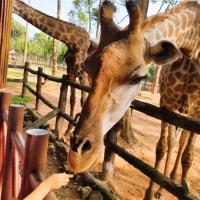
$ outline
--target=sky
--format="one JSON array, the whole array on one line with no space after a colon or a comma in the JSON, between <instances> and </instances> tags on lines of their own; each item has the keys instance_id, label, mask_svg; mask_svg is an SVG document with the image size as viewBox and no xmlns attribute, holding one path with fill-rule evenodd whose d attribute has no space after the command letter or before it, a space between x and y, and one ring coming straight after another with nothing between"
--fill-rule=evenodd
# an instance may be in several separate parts
<instances>
[{"instance_id":1,"label":"sky","mask_svg":"<svg viewBox=\"0 0 200 200\"><path fill-rule=\"evenodd\" d=\"M57 2L57 0L30 0L30 5L36 9L37 9L47 14L52 16L56 16ZM69 21L68 14L71 9L73 9L73 7L72 0L61 0L61 19L67 21ZM121 6L118 3L117 5L117 0L115 0L117 8L117 12L115 14L115 19L118 23L125 15L126 17L127 13L125 7ZM150 16L157 13L161 4L162 1L159 1L155 4L150 3L148 12L148 16ZM28 37L31 38L36 33L40 31L31 25L29 26ZM14 14L13 13L13 18L15 19L25 26L26 22L21 18ZM119 25L123 27L127 25L128 23L128 17L120 24ZM164 11L167 5L164 5L162 11ZM92 38L94 38L94 31L91 35ZM28 3L29 0L24 0L25 3Z\"/></svg>"}]
</instances>

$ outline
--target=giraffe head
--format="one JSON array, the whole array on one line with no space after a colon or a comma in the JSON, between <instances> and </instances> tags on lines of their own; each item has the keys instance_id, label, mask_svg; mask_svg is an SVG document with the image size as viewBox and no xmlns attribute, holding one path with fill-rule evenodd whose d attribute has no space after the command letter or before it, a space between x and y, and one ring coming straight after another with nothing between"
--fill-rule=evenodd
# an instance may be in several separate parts
<instances>
[{"instance_id":1,"label":"giraffe head","mask_svg":"<svg viewBox=\"0 0 200 200\"><path fill-rule=\"evenodd\" d=\"M136 1L126 1L126 6L129 16L130 21L128 27L122 30L118 27L116 25L113 20L113 14L117 8L109 1L104 1L101 10L100 15L101 31L100 42L96 51L94 52L87 58L86 63L87 68L90 69L92 80L91 92L88 97L83 107L81 115L77 126L71 138L71 144L70 151L68 155L69 166L71 170L78 173L89 169L97 160L101 152L103 145L103 137L106 133L115 123L119 121L128 108L140 89L142 84L142 80L146 77L147 69L147 62L154 62L158 64L163 64L172 62L180 57L181 53L174 45L167 41L162 41L152 47L148 42L144 40L141 28L142 18L140 10Z\"/></svg>"}]
</instances>

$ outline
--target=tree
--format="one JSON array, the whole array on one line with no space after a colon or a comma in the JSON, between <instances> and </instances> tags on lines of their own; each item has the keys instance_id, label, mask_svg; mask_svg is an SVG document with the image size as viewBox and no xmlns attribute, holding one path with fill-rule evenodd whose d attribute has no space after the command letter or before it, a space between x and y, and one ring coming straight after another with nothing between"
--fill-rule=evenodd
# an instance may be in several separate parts
<instances>
[{"instance_id":1,"label":"tree","mask_svg":"<svg viewBox=\"0 0 200 200\"><path fill-rule=\"evenodd\" d=\"M19 52L19 54L24 52L24 41L25 27L20 24L20 23L13 19L12 18L12 22L11 27L12 25L11 32L10 49L14 49L18 54Z\"/></svg>"},{"instance_id":2,"label":"tree","mask_svg":"<svg viewBox=\"0 0 200 200\"><path fill-rule=\"evenodd\" d=\"M24 64L27 60L27 53L28 39L28 30L29 24L30 23L26 22L26 28L25 35L24 48L24 55L23 62ZM28 1L28 5L30 5L30 0Z\"/></svg>"},{"instance_id":3,"label":"tree","mask_svg":"<svg viewBox=\"0 0 200 200\"><path fill-rule=\"evenodd\" d=\"M53 39L53 43L52 56L52 65L53 63L52 70L52 76L55 76L56 75L57 63L58 46L58 44L56 40L57 39ZM61 0L57 0L57 18L60 19L61 5Z\"/></svg>"},{"instance_id":4,"label":"tree","mask_svg":"<svg viewBox=\"0 0 200 200\"><path fill-rule=\"evenodd\" d=\"M33 37L34 38L29 41L28 50L28 54L31 55L41 57L47 59L49 59L50 56L52 51L52 38L44 33L42 32L38 32L40 33L36 33Z\"/></svg>"},{"instance_id":5,"label":"tree","mask_svg":"<svg viewBox=\"0 0 200 200\"><path fill-rule=\"evenodd\" d=\"M93 16L97 18L95 19L97 23L96 24L96 38L99 38L99 34L100 20L100 9L102 4L102 0L100 0L99 3L99 4L98 8L94 8L93 11Z\"/></svg>"},{"instance_id":6,"label":"tree","mask_svg":"<svg viewBox=\"0 0 200 200\"><path fill-rule=\"evenodd\" d=\"M97 18L97 14L98 12L96 6L96 0L73 0L74 9L70 10L70 11L68 14L70 18L69 19L71 22L79 25L84 27L88 29L89 33L91 33L92 23L94 22L96 23Z\"/></svg>"}]
</instances>

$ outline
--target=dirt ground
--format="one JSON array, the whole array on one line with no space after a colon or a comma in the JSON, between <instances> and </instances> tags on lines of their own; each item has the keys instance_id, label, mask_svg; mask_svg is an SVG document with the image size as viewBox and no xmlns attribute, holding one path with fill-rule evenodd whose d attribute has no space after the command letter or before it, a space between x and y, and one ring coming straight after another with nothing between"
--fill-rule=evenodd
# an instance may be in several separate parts
<instances>
[{"instance_id":1,"label":"dirt ground","mask_svg":"<svg viewBox=\"0 0 200 200\"><path fill-rule=\"evenodd\" d=\"M146 162L152 166L154 166L156 144L159 138L160 128L160 121L146 115L137 111L133 111L132 120L132 125L135 131L135 135L137 139L137 143L133 146L127 144L120 139L119 142L121 146L122 146L139 158ZM116 157L114 176L114 180L109 184L113 191L117 193L120 199L125 200L139 200L143 199L144 194L147 187L148 187L149 179L136 169L131 166L122 159L117 156ZM200 138L198 137L195 149L195 153L193 165L189 173L189 179L192 190L195 195L200 196L200 155L199 157L200 149ZM42 95L44 96L56 106L58 102L59 90L59 85L48 82L42 87ZM68 190L63 189L59 191L60 195L59 199L67 199L72 200L79 199L78 195L75 190L74 185L69 185ZM159 94L153 95L146 92L141 92L138 98L143 101L149 102L155 105L159 105ZM49 173L54 172L55 168L51 170L52 163L56 162L52 156L51 158L51 152L49 158L48 168ZM20 87L16 85L14 88L8 87L8 90L15 94L20 94ZM41 103L40 113L45 114L51 110ZM102 157L97 164L91 171L101 171ZM179 135L177 135L176 142L176 147L173 154L174 161L177 151ZM78 95L76 107L76 112L80 112L80 107L79 103L80 95ZM166 192L166 200L172 200L177 199ZM50 121L50 123L53 129L54 123L54 119ZM68 102L66 110L69 114L69 104ZM34 97L33 101L28 105L33 107ZM63 128L63 134L67 126L66 124ZM181 174L181 166L179 169L179 174ZM173 167L173 164L170 165ZM103 152L102 155L103 158Z\"/></svg>"}]
</instances>

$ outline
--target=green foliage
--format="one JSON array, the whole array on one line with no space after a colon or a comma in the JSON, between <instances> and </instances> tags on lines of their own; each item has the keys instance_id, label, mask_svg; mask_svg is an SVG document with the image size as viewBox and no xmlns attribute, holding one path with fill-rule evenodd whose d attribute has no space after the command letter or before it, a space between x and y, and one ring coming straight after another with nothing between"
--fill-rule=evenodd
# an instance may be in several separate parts
<instances>
[{"instance_id":1,"label":"green foliage","mask_svg":"<svg viewBox=\"0 0 200 200\"><path fill-rule=\"evenodd\" d=\"M51 54L52 48L52 38L45 34L46 33L40 32L34 35L33 39L30 40L28 44L28 53L32 55L42 57L46 59L48 59Z\"/></svg>"},{"instance_id":2,"label":"green foliage","mask_svg":"<svg viewBox=\"0 0 200 200\"><path fill-rule=\"evenodd\" d=\"M52 51L53 44L52 39L51 37L42 32L37 32L33 37L33 38L28 41L28 54L32 56L36 56L47 59L47 60L50 58ZM20 24L20 23L13 19L12 21L11 38L10 49L11 49L15 50L18 54L22 54L24 51L25 30L25 27ZM58 45L58 62L61 63L64 61L64 56L67 51L67 47L63 44L59 44L61 45ZM80 16L80 17L84 18L84 16ZM80 15L82 15L81 12Z\"/></svg>"},{"instance_id":3,"label":"green foliage","mask_svg":"<svg viewBox=\"0 0 200 200\"><path fill-rule=\"evenodd\" d=\"M86 27L88 23L88 17L85 12L84 12L80 9L76 10L70 10L69 14L68 12L70 22L73 22L71 23L77 24L81 26Z\"/></svg>"},{"instance_id":4,"label":"green foliage","mask_svg":"<svg viewBox=\"0 0 200 200\"><path fill-rule=\"evenodd\" d=\"M12 69L8 69L8 77L11 78L20 78L18 79L23 78L23 71L21 70Z\"/></svg>"},{"instance_id":5,"label":"green foliage","mask_svg":"<svg viewBox=\"0 0 200 200\"><path fill-rule=\"evenodd\" d=\"M154 64L151 64L148 68L147 77L148 75L148 79L151 83L152 82L156 71L156 66L155 68Z\"/></svg>"},{"instance_id":6,"label":"green foliage","mask_svg":"<svg viewBox=\"0 0 200 200\"><path fill-rule=\"evenodd\" d=\"M89 27L89 31L91 31L91 25L92 23L97 21L98 17L98 8L97 3L96 5L97 0L73 0L74 9L70 10L71 11L67 14L69 15L69 20L73 23L77 24L84 27Z\"/></svg>"},{"instance_id":7,"label":"green foliage","mask_svg":"<svg viewBox=\"0 0 200 200\"><path fill-rule=\"evenodd\" d=\"M30 102L32 98L31 97L26 95L27 96L22 97L18 95L14 95L14 97L13 95L11 100L12 104L24 104Z\"/></svg>"},{"instance_id":8,"label":"green foliage","mask_svg":"<svg viewBox=\"0 0 200 200\"><path fill-rule=\"evenodd\" d=\"M10 49L14 49L17 53L22 53L24 50L24 39L25 31L25 27L20 24L20 23L15 20L12 20L11 38Z\"/></svg>"},{"instance_id":9,"label":"green foliage","mask_svg":"<svg viewBox=\"0 0 200 200\"><path fill-rule=\"evenodd\" d=\"M11 37L17 39L15 38L23 37L25 33L25 27L20 24L20 23L13 19L12 20L12 26L11 33Z\"/></svg>"},{"instance_id":10,"label":"green foliage","mask_svg":"<svg viewBox=\"0 0 200 200\"><path fill-rule=\"evenodd\" d=\"M65 55L67 51L67 49L66 45L65 45L62 43L60 43L58 47L58 55L57 59L58 63L63 63L65 61L64 58Z\"/></svg>"}]
</instances>

